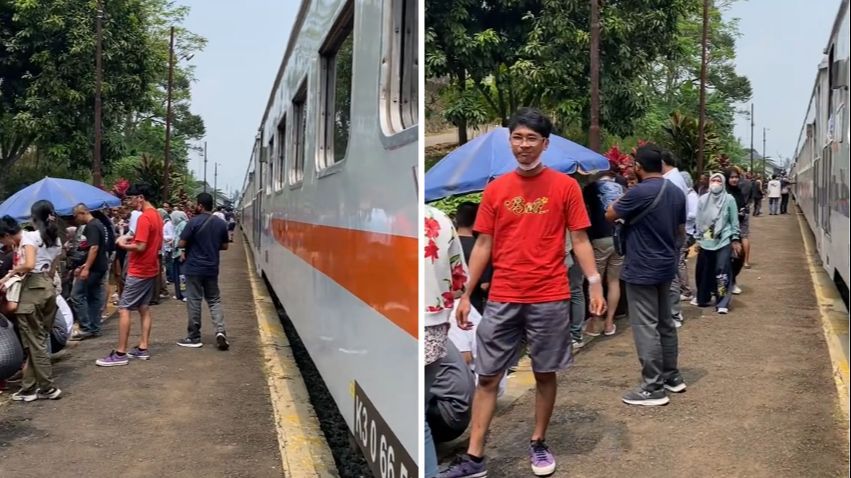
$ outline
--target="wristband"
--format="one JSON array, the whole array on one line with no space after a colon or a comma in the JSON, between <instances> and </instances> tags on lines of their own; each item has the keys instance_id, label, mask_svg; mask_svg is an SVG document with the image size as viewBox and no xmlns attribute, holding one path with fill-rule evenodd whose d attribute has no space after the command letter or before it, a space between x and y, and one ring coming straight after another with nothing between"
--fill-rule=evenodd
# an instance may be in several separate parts
<instances>
[{"instance_id":1,"label":"wristband","mask_svg":"<svg viewBox=\"0 0 851 478\"><path fill-rule=\"evenodd\" d=\"M589 284L597 284L601 283L601 278L600 274L595 274L595 275L587 277Z\"/></svg>"}]
</instances>

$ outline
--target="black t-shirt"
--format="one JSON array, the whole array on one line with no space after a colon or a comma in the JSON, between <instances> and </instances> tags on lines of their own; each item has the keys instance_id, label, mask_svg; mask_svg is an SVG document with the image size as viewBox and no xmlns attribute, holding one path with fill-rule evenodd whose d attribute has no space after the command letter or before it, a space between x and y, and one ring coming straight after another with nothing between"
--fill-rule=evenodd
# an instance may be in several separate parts
<instances>
[{"instance_id":1,"label":"black t-shirt","mask_svg":"<svg viewBox=\"0 0 851 478\"><path fill-rule=\"evenodd\" d=\"M83 263L78 265L78 267L83 265L87 259L90 247L94 246L98 246L97 256L91 267L90 272L106 272L107 268L107 250L106 246L107 242L107 233L106 228L100 220L94 218L84 226L83 234L78 245L78 250L84 253L79 255L82 259Z\"/></svg>"},{"instance_id":2,"label":"black t-shirt","mask_svg":"<svg viewBox=\"0 0 851 478\"><path fill-rule=\"evenodd\" d=\"M471 303L477 310L480 314L484 312L484 304L487 298L487 293L478 286L483 283L491 283L493 272L492 264L489 262L479 281L474 287L474 289L471 294ZM459 236L466 261L469 266L470 257L477 238L468 236Z\"/></svg>"},{"instance_id":3,"label":"black t-shirt","mask_svg":"<svg viewBox=\"0 0 851 478\"><path fill-rule=\"evenodd\" d=\"M598 182L592 182L583 189L583 198L586 205L591 223L591 227L587 229L587 233L590 240L600 239L613 236L613 224L606 220L603 205L598 192Z\"/></svg>"},{"instance_id":4,"label":"black t-shirt","mask_svg":"<svg viewBox=\"0 0 851 478\"><path fill-rule=\"evenodd\" d=\"M103 224L105 233L106 233L105 247L108 254L115 252L116 248L115 244L116 240L116 234L114 226L112 222L106 215L94 216Z\"/></svg>"},{"instance_id":5,"label":"black t-shirt","mask_svg":"<svg viewBox=\"0 0 851 478\"><path fill-rule=\"evenodd\" d=\"M222 244L228 242L227 223L215 217L211 218L210 213L204 213L195 216L188 222L181 235L180 240L186 241L186 261L182 267L182 271L187 275L211 277L217 277L219 273L220 252Z\"/></svg>"},{"instance_id":6,"label":"black t-shirt","mask_svg":"<svg viewBox=\"0 0 851 478\"><path fill-rule=\"evenodd\" d=\"M0 251L0 277L5 277L11 270L13 266L14 256L14 251L4 251Z\"/></svg>"}]
</instances>

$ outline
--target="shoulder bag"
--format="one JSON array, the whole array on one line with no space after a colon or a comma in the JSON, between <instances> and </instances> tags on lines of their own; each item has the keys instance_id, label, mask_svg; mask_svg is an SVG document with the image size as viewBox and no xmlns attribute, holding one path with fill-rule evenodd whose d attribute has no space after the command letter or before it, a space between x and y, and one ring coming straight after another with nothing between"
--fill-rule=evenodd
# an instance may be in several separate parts
<instances>
[{"instance_id":1,"label":"shoulder bag","mask_svg":"<svg viewBox=\"0 0 851 478\"><path fill-rule=\"evenodd\" d=\"M621 256L626 255L626 238L628 227L634 225L657 207L669 182L667 179L663 179L663 184L653 201L646 209L634 217L627 223L620 219L616 221L613 227L613 242L616 253Z\"/></svg>"}]
</instances>

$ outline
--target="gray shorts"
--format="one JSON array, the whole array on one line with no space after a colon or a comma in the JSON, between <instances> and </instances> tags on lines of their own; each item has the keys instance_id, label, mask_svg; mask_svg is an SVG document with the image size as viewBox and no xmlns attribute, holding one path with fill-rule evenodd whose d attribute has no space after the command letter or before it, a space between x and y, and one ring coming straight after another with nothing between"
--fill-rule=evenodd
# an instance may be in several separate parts
<instances>
[{"instance_id":1,"label":"gray shorts","mask_svg":"<svg viewBox=\"0 0 851 478\"><path fill-rule=\"evenodd\" d=\"M476 351L475 364L477 373L486 376L500 375L511 366L524 338L531 357L533 371L540 373L555 372L567 368L572 361L572 341L570 331L570 300L529 304L487 302L482 319L476 330Z\"/></svg>"},{"instance_id":2,"label":"gray shorts","mask_svg":"<svg viewBox=\"0 0 851 478\"><path fill-rule=\"evenodd\" d=\"M748 238L749 234L749 220L750 214L746 214L743 218L741 218L739 223L740 229L740 237L743 239Z\"/></svg>"},{"instance_id":3,"label":"gray shorts","mask_svg":"<svg viewBox=\"0 0 851 478\"><path fill-rule=\"evenodd\" d=\"M155 293L156 283L157 277L147 278L141 278L129 276L126 279L122 294L118 305L119 309L137 310L142 307L147 307L153 298Z\"/></svg>"}]
</instances>

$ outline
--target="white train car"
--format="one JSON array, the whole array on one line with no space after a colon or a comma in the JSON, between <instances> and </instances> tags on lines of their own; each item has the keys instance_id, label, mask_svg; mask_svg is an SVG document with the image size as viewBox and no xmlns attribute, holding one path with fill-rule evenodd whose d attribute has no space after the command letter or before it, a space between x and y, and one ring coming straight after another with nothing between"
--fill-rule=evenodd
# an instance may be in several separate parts
<instances>
[{"instance_id":1,"label":"white train car","mask_svg":"<svg viewBox=\"0 0 851 478\"><path fill-rule=\"evenodd\" d=\"M418 477L418 401L418 239L419 233L417 181L418 135L418 8L416 0L303 0L256 137L240 203L243 229L253 250L258 272L265 275L287 312L376 477Z\"/></svg>"},{"instance_id":2,"label":"white train car","mask_svg":"<svg viewBox=\"0 0 851 478\"><path fill-rule=\"evenodd\" d=\"M849 0L842 0L823 58L820 63L807 113L795 153L795 163L791 172L796 183L794 192L797 202L814 234L823 265L847 298L849 281L849 229L851 225L849 221L849 144L851 140L851 130L849 126L849 92L851 64L849 42L851 34L851 18L849 14Z\"/></svg>"}]
</instances>

